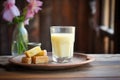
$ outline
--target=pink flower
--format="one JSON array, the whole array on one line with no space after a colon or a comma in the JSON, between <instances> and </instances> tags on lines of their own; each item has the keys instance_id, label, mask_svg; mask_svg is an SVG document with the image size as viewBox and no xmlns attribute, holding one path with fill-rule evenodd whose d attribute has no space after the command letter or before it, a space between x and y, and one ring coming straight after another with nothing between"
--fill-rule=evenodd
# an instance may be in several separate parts
<instances>
[{"instance_id":1,"label":"pink flower","mask_svg":"<svg viewBox=\"0 0 120 80\"><path fill-rule=\"evenodd\" d=\"M31 19L26 19L24 22L25 25L28 25L29 24L29 20Z\"/></svg>"},{"instance_id":2,"label":"pink flower","mask_svg":"<svg viewBox=\"0 0 120 80\"><path fill-rule=\"evenodd\" d=\"M39 7L41 7L43 3L41 1L37 0L28 0L26 1L30 4L27 6L27 14L26 12L25 22L24 23L28 25L29 23L30 18L33 18L36 12L37 13L39 10L43 10Z\"/></svg>"},{"instance_id":3,"label":"pink flower","mask_svg":"<svg viewBox=\"0 0 120 80\"><path fill-rule=\"evenodd\" d=\"M43 3L41 1L37 0L27 0L27 1L29 4L27 8L26 19L30 18L34 18L33 17L35 14L36 13L40 10L41 10L40 6L41 7Z\"/></svg>"},{"instance_id":4,"label":"pink flower","mask_svg":"<svg viewBox=\"0 0 120 80\"><path fill-rule=\"evenodd\" d=\"M13 18L20 15L20 11L18 9L15 5L15 0L8 0L4 2L4 8L3 15L3 19L5 19L7 21L12 22Z\"/></svg>"}]
</instances>

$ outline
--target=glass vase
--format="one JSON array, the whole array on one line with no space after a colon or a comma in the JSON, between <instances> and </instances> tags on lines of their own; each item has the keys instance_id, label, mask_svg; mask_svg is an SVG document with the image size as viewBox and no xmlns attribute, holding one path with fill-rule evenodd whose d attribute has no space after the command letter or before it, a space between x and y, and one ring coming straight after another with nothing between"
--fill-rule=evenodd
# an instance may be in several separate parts
<instances>
[{"instance_id":1,"label":"glass vase","mask_svg":"<svg viewBox=\"0 0 120 80\"><path fill-rule=\"evenodd\" d=\"M12 45L11 50L12 56L17 56L23 54L25 50L26 51L28 48L28 33L25 27L24 26L24 22L21 22L17 24L14 30L12 40Z\"/></svg>"}]
</instances>

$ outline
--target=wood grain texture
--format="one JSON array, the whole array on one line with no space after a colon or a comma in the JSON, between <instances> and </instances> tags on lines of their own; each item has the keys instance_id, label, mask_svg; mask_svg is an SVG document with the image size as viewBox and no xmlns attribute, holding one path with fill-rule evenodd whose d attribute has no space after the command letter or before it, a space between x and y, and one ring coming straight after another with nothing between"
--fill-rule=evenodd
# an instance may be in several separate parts
<instances>
[{"instance_id":1,"label":"wood grain texture","mask_svg":"<svg viewBox=\"0 0 120 80\"><path fill-rule=\"evenodd\" d=\"M120 30L119 32L120 28L119 26L120 24L120 12L119 7L120 3L119 5L120 1L120 0L116 0L115 5L116 8L115 9L116 13L115 11L115 15L114 26L115 26L114 29L115 33L114 36L115 44L115 48L114 46L115 53L119 53L120 51L120 42L119 44L120 40L120 37L117 36L120 35Z\"/></svg>"},{"instance_id":2,"label":"wood grain texture","mask_svg":"<svg viewBox=\"0 0 120 80\"><path fill-rule=\"evenodd\" d=\"M47 0L43 0L44 4L43 6L43 10L41 11L40 22L41 23L40 28L40 41L43 45L42 44L42 48L46 48L49 51L51 51L51 47L50 32L49 28L52 26L75 26L76 28L76 34L75 38L76 36L75 43L75 51L80 52L89 52L88 48L89 42L89 27L90 29L89 23L90 11L89 0L60 0L50 0L52 1Z\"/></svg>"},{"instance_id":3,"label":"wood grain texture","mask_svg":"<svg viewBox=\"0 0 120 80\"><path fill-rule=\"evenodd\" d=\"M50 32L49 28L53 25L69 26L76 26L76 35L75 44L75 48L74 50L78 52L82 52L91 53L89 52L96 53L104 53L104 46L103 37L100 35L99 30L99 25L101 25L101 19L102 13L101 15L102 5L102 0L95 0L96 1L96 6L95 4L96 9L96 13L93 15L91 15L91 9L90 2L94 0L40 0L43 1L42 11L39 12L37 18L39 20L35 21L38 25L38 27L36 28L32 28L35 30L31 30L32 26L35 26L32 24L31 23L29 27L27 27L29 33L30 41L41 42L42 44L42 48L44 49L48 49L46 50L51 51L51 47ZM7 22L6 22L2 19L2 15L3 5L0 5L0 55L11 54L10 47L11 49L11 43L13 28L9 27L8 28ZM117 1L116 5L116 9L115 18L115 36L114 34L115 46L116 52L119 51L119 45L120 47L119 40L120 42L119 35L119 21L120 23L119 16L119 7L119 0L115 0ZM27 2L24 0L22 2L18 0L16 1L16 5L20 8L20 10L25 6ZM94 19L93 20L93 25L90 25L90 18ZM4 0L0 0L0 4L3 4ZM33 23L35 22L33 21L32 21Z\"/></svg>"},{"instance_id":4,"label":"wood grain texture","mask_svg":"<svg viewBox=\"0 0 120 80\"><path fill-rule=\"evenodd\" d=\"M52 51L51 48L50 31L50 26L56 25L57 26L75 26L76 28L75 49L73 49L77 52L88 52L86 53L95 52L103 52L103 44L101 45L102 42L98 42L100 38L98 40L98 36L96 36L96 31L92 29L95 27L95 29L97 27L99 23L97 18L100 17L99 12L101 10L97 10L96 16L94 20L95 20L94 22L95 24L90 26L90 24L89 19L91 18L90 1L93 1L91 0L40 0L43 1L42 11L39 12L37 17L33 19L34 20L30 22L30 26L27 26L27 29L29 33L29 41L36 42L41 42L42 44L42 49L47 49L48 51ZM1 51L0 55L11 54L11 50L10 52L11 46L13 27L8 27L7 22L5 22L2 18L2 13L3 7L4 6L0 5L0 53ZM22 9L27 3L25 0L21 2L22 1L17 0L16 3L20 10L22 10ZM95 8L99 7L99 0L95 0L97 1L97 7ZM0 0L0 4L3 4L4 0ZM35 28L33 23L36 23L37 25L37 27ZM93 26L95 26L94 27L90 27Z\"/></svg>"},{"instance_id":5,"label":"wood grain texture","mask_svg":"<svg viewBox=\"0 0 120 80\"><path fill-rule=\"evenodd\" d=\"M23 80L23 79L25 80L29 79L30 80L52 80L50 79L57 80L69 80L67 79L72 80L119 80L120 78L120 58L119 60L120 55L119 54L115 55L96 55L90 54L96 58L96 61L93 62L89 64L74 68L62 70L54 70L50 71L49 69L49 71L41 70L32 70L24 68L19 67L21 66L16 66L10 65L12 66L6 65L10 67L6 67L6 69L2 68L0 68L0 80L5 79ZM0 56L0 61L1 59L3 60L2 58L4 58L4 62L6 60L10 57L6 57L6 58L5 60L5 56L1 57ZM3 61L1 61L0 63L1 64ZM4 66L6 64L5 62Z\"/></svg>"}]
</instances>

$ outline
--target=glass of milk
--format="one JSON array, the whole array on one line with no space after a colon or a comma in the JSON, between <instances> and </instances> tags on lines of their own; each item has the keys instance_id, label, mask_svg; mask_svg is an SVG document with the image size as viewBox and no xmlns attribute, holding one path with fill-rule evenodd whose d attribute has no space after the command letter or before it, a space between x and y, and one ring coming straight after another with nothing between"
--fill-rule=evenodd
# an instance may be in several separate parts
<instances>
[{"instance_id":1,"label":"glass of milk","mask_svg":"<svg viewBox=\"0 0 120 80\"><path fill-rule=\"evenodd\" d=\"M73 56L74 50L75 35L75 27L73 26L54 26L50 27L51 38L52 48L52 57L53 61L60 63L69 62L70 62Z\"/></svg>"}]
</instances>

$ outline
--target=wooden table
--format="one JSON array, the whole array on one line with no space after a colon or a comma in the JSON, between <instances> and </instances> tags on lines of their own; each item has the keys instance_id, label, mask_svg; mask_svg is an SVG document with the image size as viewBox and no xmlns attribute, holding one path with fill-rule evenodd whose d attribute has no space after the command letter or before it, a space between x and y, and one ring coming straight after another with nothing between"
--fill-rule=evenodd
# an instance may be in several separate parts
<instances>
[{"instance_id":1,"label":"wooden table","mask_svg":"<svg viewBox=\"0 0 120 80\"><path fill-rule=\"evenodd\" d=\"M28 69L15 68L15 66L13 66L9 65L7 61L10 56L0 56L0 80L10 80L8 79L13 80L120 80L120 54L108 54L110 55L106 54L88 54L95 57L96 59L95 61L89 64L84 65L79 67L65 70L59 70L49 71L39 70L35 71Z\"/></svg>"}]
</instances>

